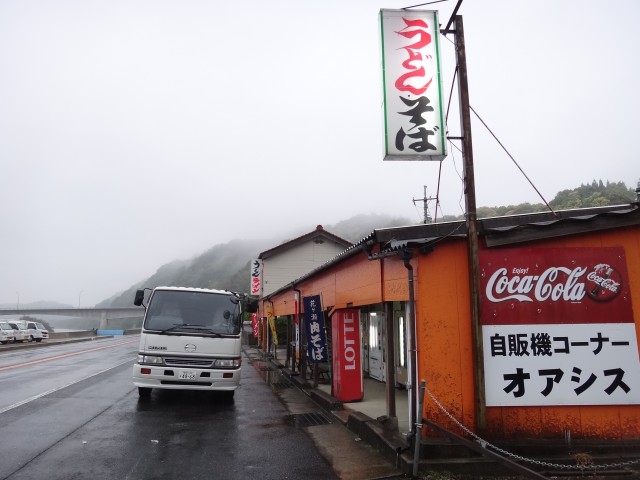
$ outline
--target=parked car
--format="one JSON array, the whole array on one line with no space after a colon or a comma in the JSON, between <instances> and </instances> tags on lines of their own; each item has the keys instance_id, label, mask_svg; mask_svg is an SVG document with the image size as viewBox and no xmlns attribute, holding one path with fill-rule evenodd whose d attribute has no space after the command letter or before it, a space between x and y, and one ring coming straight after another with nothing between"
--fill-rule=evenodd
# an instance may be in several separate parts
<instances>
[{"instance_id":1,"label":"parked car","mask_svg":"<svg viewBox=\"0 0 640 480\"><path fill-rule=\"evenodd\" d=\"M29 335L26 329L21 328L15 320L5 322L14 330L14 342L23 342L29 340Z\"/></svg>"},{"instance_id":2,"label":"parked car","mask_svg":"<svg viewBox=\"0 0 640 480\"><path fill-rule=\"evenodd\" d=\"M44 339L49 339L49 333L47 329L41 323L33 321L22 320L18 320L14 322L22 329L27 331L28 338L26 339L30 342L33 341L40 342Z\"/></svg>"},{"instance_id":3,"label":"parked car","mask_svg":"<svg viewBox=\"0 0 640 480\"><path fill-rule=\"evenodd\" d=\"M9 326L9 324L5 322L0 322L0 344L11 343L15 341L15 337L13 328Z\"/></svg>"}]
</instances>

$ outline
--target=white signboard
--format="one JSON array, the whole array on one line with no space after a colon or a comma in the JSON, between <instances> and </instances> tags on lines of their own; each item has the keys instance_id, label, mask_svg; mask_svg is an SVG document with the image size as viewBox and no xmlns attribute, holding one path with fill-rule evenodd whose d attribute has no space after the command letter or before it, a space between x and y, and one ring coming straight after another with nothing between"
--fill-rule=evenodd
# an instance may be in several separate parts
<instances>
[{"instance_id":1,"label":"white signboard","mask_svg":"<svg viewBox=\"0 0 640 480\"><path fill-rule=\"evenodd\" d=\"M250 273L250 295L260 295L262 290L262 282L263 264L262 260L258 259L251 260Z\"/></svg>"},{"instance_id":2,"label":"white signboard","mask_svg":"<svg viewBox=\"0 0 640 480\"><path fill-rule=\"evenodd\" d=\"M442 104L442 93L440 76L438 15L436 11L412 10L392 10L382 9L380 15L382 54L384 124L384 160L441 160L446 157L446 137Z\"/></svg>"},{"instance_id":3,"label":"white signboard","mask_svg":"<svg viewBox=\"0 0 640 480\"><path fill-rule=\"evenodd\" d=\"M491 387L486 389L486 403L490 406L640 404L640 372L635 327L631 322L610 324L487 325L483 327L483 339L485 347L485 384Z\"/></svg>"}]
</instances>

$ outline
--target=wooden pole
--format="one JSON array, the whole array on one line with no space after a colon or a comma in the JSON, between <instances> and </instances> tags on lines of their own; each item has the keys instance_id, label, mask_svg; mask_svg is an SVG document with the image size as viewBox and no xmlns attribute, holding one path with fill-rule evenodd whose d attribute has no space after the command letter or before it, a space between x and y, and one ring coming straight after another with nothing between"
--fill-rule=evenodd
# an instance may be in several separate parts
<instances>
[{"instance_id":1,"label":"wooden pole","mask_svg":"<svg viewBox=\"0 0 640 480\"><path fill-rule=\"evenodd\" d=\"M480 301L478 239L474 171L470 111L464 30L462 16L456 14L454 23L457 66L459 75L458 82L462 137L462 148L464 164L463 176L466 211L466 219L468 234L468 254L471 310L474 362L474 388L476 397L475 408L476 429L480 432L484 431L486 427L486 402L484 384L484 357L483 352Z\"/></svg>"}]
</instances>

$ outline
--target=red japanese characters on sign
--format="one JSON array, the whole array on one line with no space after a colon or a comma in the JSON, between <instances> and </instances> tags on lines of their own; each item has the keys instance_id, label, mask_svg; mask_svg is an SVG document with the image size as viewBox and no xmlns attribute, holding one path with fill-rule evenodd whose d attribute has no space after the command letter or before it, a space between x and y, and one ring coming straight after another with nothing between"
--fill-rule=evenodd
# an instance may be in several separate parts
<instances>
[{"instance_id":1,"label":"red japanese characters on sign","mask_svg":"<svg viewBox=\"0 0 640 480\"><path fill-rule=\"evenodd\" d=\"M257 313L252 313L251 316L251 320L252 330L254 337L258 338L259 334L259 321Z\"/></svg>"},{"instance_id":2,"label":"red japanese characters on sign","mask_svg":"<svg viewBox=\"0 0 640 480\"><path fill-rule=\"evenodd\" d=\"M382 45L383 79L383 101L385 112L385 160L442 160L446 155L446 144L440 79L438 36L439 28L436 11L405 10L391 10L383 9L380 13Z\"/></svg>"},{"instance_id":3,"label":"red japanese characters on sign","mask_svg":"<svg viewBox=\"0 0 640 480\"><path fill-rule=\"evenodd\" d=\"M251 260L250 273L250 291L251 295L260 295L262 286L262 278L263 264L262 260L258 259Z\"/></svg>"}]
</instances>

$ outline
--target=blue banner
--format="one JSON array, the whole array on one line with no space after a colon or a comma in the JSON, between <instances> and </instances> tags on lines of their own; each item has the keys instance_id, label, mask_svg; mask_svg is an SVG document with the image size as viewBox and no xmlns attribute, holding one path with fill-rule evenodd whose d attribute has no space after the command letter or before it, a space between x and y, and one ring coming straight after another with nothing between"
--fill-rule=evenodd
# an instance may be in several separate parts
<instances>
[{"instance_id":1,"label":"blue banner","mask_svg":"<svg viewBox=\"0 0 640 480\"><path fill-rule=\"evenodd\" d=\"M324 319L320 296L316 295L317 296L303 297L303 303L308 357L312 363L319 363L328 361L326 342Z\"/></svg>"}]
</instances>

